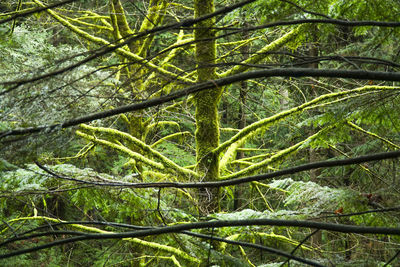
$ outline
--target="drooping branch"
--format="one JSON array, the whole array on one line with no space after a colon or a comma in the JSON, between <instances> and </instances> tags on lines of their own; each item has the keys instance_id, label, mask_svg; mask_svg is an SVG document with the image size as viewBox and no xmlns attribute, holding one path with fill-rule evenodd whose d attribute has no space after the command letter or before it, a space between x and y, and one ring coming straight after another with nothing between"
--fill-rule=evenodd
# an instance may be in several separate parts
<instances>
[{"instance_id":1,"label":"drooping branch","mask_svg":"<svg viewBox=\"0 0 400 267\"><path fill-rule=\"evenodd\" d=\"M192 256L181 250L171 246L156 243L156 242L145 241L135 237L125 237L123 241L131 242L139 245L157 250L168 252L194 263L200 263L200 260ZM82 237L88 235L93 235L89 233L97 233L94 235L104 235L113 234L113 232L107 231L94 227L73 223L75 224L68 224L70 227L81 230L86 232L71 232L79 236L76 237ZM8 221L8 224L12 224L19 221L28 221L32 220L43 221L58 223L68 223L68 222L44 216L38 216L34 217L22 217L18 218ZM35 247L24 250L30 250L29 252L25 252L21 254L32 252L35 251ZM52 247L50 243L44 245L45 248ZM6 255L0 255L0 259L3 258L9 258L4 256ZM21 255L13 253L15 254L12 256ZM41 246L36 247L37 248Z\"/></svg>"},{"instance_id":2,"label":"drooping branch","mask_svg":"<svg viewBox=\"0 0 400 267\"><path fill-rule=\"evenodd\" d=\"M75 235L79 236L84 234L84 232L68 231L54 231L54 230L27 235L32 232L49 228L52 229L58 226L71 226L80 230L85 230L89 232L110 233L93 227L88 227L84 225L100 225L138 230L149 229L153 229L154 227L139 226L119 223L98 221L63 221L49 217L39 216L37 217L25 217L16 219L7 223L7 224L25 220L40 220L47 221L48 224L36 228L21 234L17 237L11 238L1 243L0 242L0 247L16 241L27 240L34 238L52 235ZM263 245L233 240L230 238L225 238L187 231L182 231L181 233L191 236L204 239L214 240L228 244L237 245L256 249L285 257L289 259L308 264L312 266L323 266L318 263L313 261L295 256L280 250ZM159 244L145 241L135 238L130 240L146 246L172 253L183 258L193 262L199 262L182 251L169 246L157 247ZM48 222L54 222L51 224Z\"/></svg>"},{"instance_id":3,"label":"drooping branch","mask_svg":"<svg viewBox=\"0 0 400 267\"><path fill-rule=\"evenodd\" d=\"M363 27L367 26L386 27L400 27L400 22L396 22L374 21L369 20L367 21L354 21L335 19L299 19L295 20L279 21L256 26L244 28L225 28L225 30L242 31L244 30L251 31L259 30L269 28L280 26L285 26L305 24L327 24L338 25L346 27Z\"/></svg>"},{"instance_id":4,"label":"drooping branch","mask_svg":"<svg viewBox=\"0 0 400 267\"><path fill-rule=\"evenodd\" d=\"M289 259L293 260L307 264L311 266L323 267L323 265L322 265L317 262L296 256L277 249L258 244L240 241L237 241L226 238L222 238L210 235L206 235L192 232L188 231L182 231L182 233L193 236L206 239L213 240L230 244L236 245L253 248L263 251L264 251L277 255L285 257Z\"/></svg>"}]
</instances>

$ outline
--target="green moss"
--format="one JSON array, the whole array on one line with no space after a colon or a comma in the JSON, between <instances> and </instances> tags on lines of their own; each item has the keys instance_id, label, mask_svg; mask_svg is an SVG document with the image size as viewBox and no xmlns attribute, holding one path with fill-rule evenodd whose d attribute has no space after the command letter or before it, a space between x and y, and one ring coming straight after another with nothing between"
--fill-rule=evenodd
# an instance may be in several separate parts
<instances>
[{"instance_id":1,"label":"green moss","mask_svg":"<svg viewBox=\"0 0 400 267\"><path fill-rule=\"evenodd\" d=\"M355 124L349 121L347 121L346 124L350 126L350 127L367 135L373 138L374 138L378 139L382 141L386 144L394 148L395 149L400 149L400 147L389 140L378 135L369 131L367 131Z\"/></svg>"},{"instance_id":2,"label":"green moss","mask_svg":"<svg viewBox=\"0 0 400 267\"><path fill-rule=\"evenodd\" d=\"M120 32L122 37L125 37L130 35L134 33L133 32L130 28L125 15L125 12L119 0L113 0L109 3L112 7L112 11L114 11L114 13L111 12L112 16L115 16L116 20L116 23L118 27L118 31Z\"/></svg>"},{"instance_id":3,"label":"green moss","mask_svg":"<svg viewBox=\"0 0 400 267\"><path fill-rule=\"evenodd\" d=\"M142 57L134 53L123 48L118 48L114 51L119 55L127 59L136 62L140 62L148 68L154 70L159 73L170 78L175 79L189 83L193 83L192 79L185 78L181 76L178 76L171 72L151 62L147 61ZM89 41L90 44L96 44L102 46L115 46L106 40L92 35L85 31L73 25L68 21L59 15L55 12L49 9L45 10L55 19L61 24L76 34L85 39ZM46 7L42 2L38 0L34 0L35 3L42 7Z\"/></svg>"},{"instance_id":4,"label":"green moss","mask_svg":"<svg viewBox=\"0 0 400 267\"><path fill-rule=\"evenodd\" d=\"M275 115L258 121L244 128L233 137L222 144L212 152L216 153L220 153L227 149L238 141L244 138L249 138L250 135L254 135L262 131L266 130L266 128L288 117L299 113L305 110L321 106L325 101L329 101L333 99L338 99L337 101L345 100L350 96L356 96L365 92L381 91L390 90L399 90L400 87L384 86L364 86L356 89L338 92L331 93L320 96L312 100L301 105L288 110L283 111Z\"/></svg>"},{"instance_id":5,"label":"green moss","mask_svg":"<svg viewBox=\"0 0 400 267\"><path fill-rule=\"evenodd\" d=\"M88 131L88 134L84 133L81 131L77 131L78 135L96 143L99 143L119 151L127 155L136 160L153 167L164 170L170 173L177 173L186 178L193 177L199 177L199 175L195 172L182 167L178 165L169 159L140 140L126 133L110 128L98 127L94 127L87 125L82 124L81 126L82 130ZM117 140L112 143L108 141L96 138L94 134L105 134L108 139ZM125 147L119 143L118 139L122 139L132 145L132 149ZM133 149L145 152L144 153L147 157L144 156L138 153L134 152ZM157 162L148 158L150 157L156 159L161 162Z\"/></svg>"},{"instance_id":6,"label":"green moss","mask_svg":"<svg viewBox=\"0 0 400 267\"><path fill-rule=\"evenodd\" d=\"M198 167L201 172L205 173L205 180L214 180L218 179L219 171L219 159L216 154L210 152L219 145L219 120L217 107L223 89L218 87L212 90L207 90L197 93L195 96L196 114L195 112L196 126L196 131L195 136ZM215 25L215 19L210 19L196 24L196 29L194 33L196 42L196 60L198 64L197 74L198 78L198 82L213 80L217 77L215 67L207 67L205 65L214 64L216 56L215 33L209 29ZM212 0L203 1L195 0L195 17L199 17L214 12L214 4Z\"/></svg>"},{"instance_id":7,"label":"green moss","mask_svg":"<svg viewBox=\"0 0 400 267\"><path fill-rule=\"evenodd\" d=\"M272 156L258 163L252 164L252 165L237 172L229 175L224 176L220 179L230 179L253 174L255 171L268 167L269 164L275 163L280 161L299 150L301 146L311 141L321 134L322 133L329 129L333 128L332 125L331 127L327 127L302 141L297 143L296 144L285 149L279 151Z\"/></svg>"},{"instance_id":8,"label":"green moss","mask_svg":"<svg viewBox=\"0 0 400 267\"><path fill-rule=\"evenodd\" d=\"M287 33L280 38L269 44L265 46L254 54L254 55L250 57L242 62L244 64L240 64L232 68L227 71L220 74L219 77L224 77L236 74L243 72L248 69L253 64L255 64L268 57L268 52L274 51L280 48L297 37L299 34L302 26L300 26L295 29Z\"/></svg>"},{"instance_id":9,"label":"green moss","mask_svg":"<svg viewBox=\"0 0 400 267\"><path fill-rule=\"evenodd\" d=\"M146 17L143 21L139 31L142 32L152 29L155 25L160 25L165 15L165 13L169 4L168 1L160 0L155 0L150 2ZM152 34L147 36L141 43L141 45L138 51L137 50L137 54L143 57L146 57L146 54L152 43L154 39L154 35Z\"/></svg>"},{"instance_id":10,"label":"green moss","mask_svg":"<svg viewBox=\"0 0 400 267\"><path fill-rule=\"evenodd\" d=\"M164 165L160 163L154 161L138 153L137 153L122 145L117 144L106 140L100 139L97 138L93 136L82 132L78 130L76 134L88 140L105 146L121 152L128 156L129 157L143 163L144 164L155 168L161 170L165 169Z\"/></svg>"},{"instance_id":11,"label":"green moss","mask_svg":"<svg viewBox=\"0 0 400 267\"><path fill-rule=\"evenodd\" d=\"M196 109L195 115L196 125L195 139L196 143L197 171L202 174L203 180L208 181L217 180L219 176L219 158L217 153L212 153L213 150L219 146L219 129L218 104L223 90L219 86L211 90L207 90L197 93L194 97ZM215 32L211 28L215 26L215 18L198 23L194 32L195 42L196 40L195 52L197 64L197 81L200 82L213 80L217 78L216 71L214 66L216 58ZM205 214L215 211L219 204L218 189L200 192L199 197L199 210ZM215 11L213 0L195 0L195 17L199 17L211 13Z\"/></svg>"}]
</instances>

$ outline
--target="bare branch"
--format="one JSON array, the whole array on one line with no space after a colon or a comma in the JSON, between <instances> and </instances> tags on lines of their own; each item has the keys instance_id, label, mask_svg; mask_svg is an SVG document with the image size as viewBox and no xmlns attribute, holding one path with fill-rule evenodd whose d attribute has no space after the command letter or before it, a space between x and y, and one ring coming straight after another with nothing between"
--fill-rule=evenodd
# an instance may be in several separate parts
<instances>
[{"instance_id":1,"label":"bare branch","mask_svg":"<svg viewBox=\"0 0 400 267\"><path fill-rule=\"evenodd\" d=\"M400 150L395 151L373 154L352 158L337 160L332 160L315 162L294 167L270 173L233 179L211 182L201 182L187 183L171 182L149 183L127 183L115 182L115 184L104 184L104 186L119 186L135 188L213 188L237 185L245 183L264 180L282 176L301 172L319 168L324 168L357 164L366 162L375 161L400 157ZM47 172L53 174L53 173L46 168L40 165L39 166ZM65 176L56 175L54 177L66 179ZM70 178L67 180L71 180L74 178ZM77 181L81 182L83 181L79 180Z\"/></svg>"},{"instance_id":2,"label":"bare branch","mask_svg":"<svg viewBox=\"0 0 400 267\"><path fill-rule=\"evenodd\" d=\"M396 72L383 72L375 71L353 70L336 70L324 69L302 68L289 68L285 69L275 69L259 70L242 73L190 86L185 89L157 98L148 100L133 104L123 106L113 109L84 116L66 121L62 123L47 126L31 127L0 132L0 139L8 136L30 134L45 131L52 131L57 128L62 129L99 119L110 117L120 114L144 109L160 105L189 95L201 91L231 84L237 82L257 78L284 77L317 77L340 78L349 78L367 80L400 81L400 73Z\"/></svg>"},{"instance_id":3,"label":"bare branch","mask_svg":"<svg viewBox=\"0 0 400 267\"><path fill-rule=\"evenodd\" d=\"M139 230L130 232L99 234L94 234L86 233L75 237L59 240L42 245L25 249L23 249L0 255L0 259L7 258L48 248L60 245L86 240L122 239L123 238L135 238L174 233L181 233L188 230L211 228L233 227L246 226L271 226L288 227L311 228L331 231L343 233L373 234L396 235L400 235L400 228L376 227L372 227L348 225L299 220L288 220L266 219L250 219L248 220L229 220L213 221L189 223L163 227L150 229Z\"/></svg>"}]
</instances>

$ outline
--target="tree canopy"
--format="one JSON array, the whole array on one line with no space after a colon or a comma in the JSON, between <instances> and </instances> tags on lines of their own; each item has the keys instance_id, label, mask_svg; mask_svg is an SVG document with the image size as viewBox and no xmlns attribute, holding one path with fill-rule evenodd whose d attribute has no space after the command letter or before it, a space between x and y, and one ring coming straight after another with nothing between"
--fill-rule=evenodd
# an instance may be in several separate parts
<instances>
[{"instance_id":1,"label":"tree canopy","mask_svg":"<svg viewBox=\"0 0 400 267\"><path fill-rule=\"evenodd\" d=\"M0 3L0 214L1 222L0 265L100 266L397 266L400 251L398 158L400 154L399 124L400 58L400 2L393 0L342 1L266 0L227 1L205 0L175 0L126 1L118 0L15 1L7 0Z\"/></svg>"}]
</instances>

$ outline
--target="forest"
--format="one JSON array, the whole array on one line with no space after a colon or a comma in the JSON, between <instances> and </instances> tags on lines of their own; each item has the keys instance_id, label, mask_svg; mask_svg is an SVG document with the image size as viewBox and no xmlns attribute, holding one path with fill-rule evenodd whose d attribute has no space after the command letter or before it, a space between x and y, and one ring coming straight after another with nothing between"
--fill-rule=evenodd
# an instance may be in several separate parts
<instances>
[{"instance_id":1,"label":"forest","mask_svg":"<svg viewBox=\"0 0 400 267\"><path fill-rule=\"evenodd\" d=\"M0 9L0 266L247 266L270 267L321 266L400 266L400 28L400 0L148 0L1 0Z\"/></svg>"}]
</instances>

